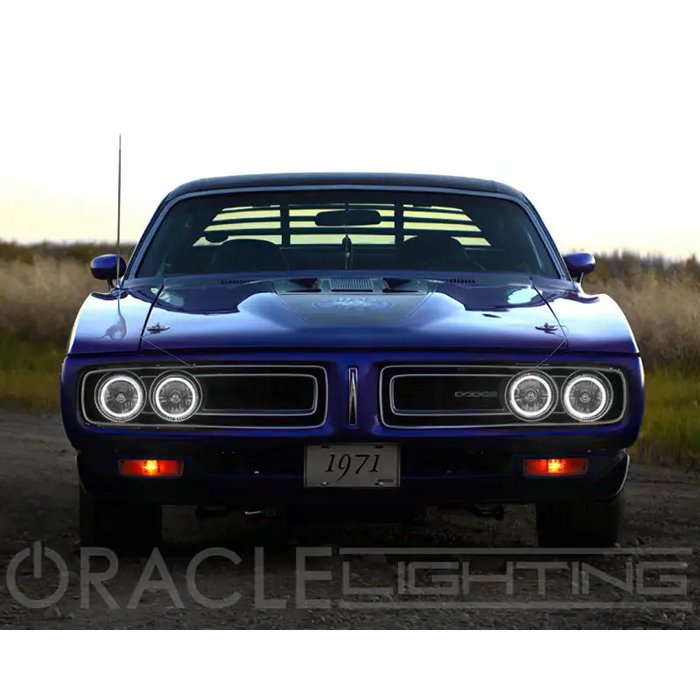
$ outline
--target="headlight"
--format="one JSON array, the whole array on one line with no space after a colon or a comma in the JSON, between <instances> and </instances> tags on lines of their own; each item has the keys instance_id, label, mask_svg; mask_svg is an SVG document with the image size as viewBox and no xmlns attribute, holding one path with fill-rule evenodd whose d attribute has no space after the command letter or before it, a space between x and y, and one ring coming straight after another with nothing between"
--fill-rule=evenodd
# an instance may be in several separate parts
<instances>
[{"instance_id":1,"label":"headlight","mask_svg":"<svg viewBox=\"0 0 700 700\"><path fill-rule=\"evenodd\" d=\"M509 384L506 391L507 407L517 416L526 420L540 420L550 413L554 409L556 402L556 391L553 382L548 376L538 372L524 372L514 377Z\"/></svg>"},{"instance_id":2,"label":"headlight","mask_svg":"<svg viewBox=\"0 0 700 700\"><path fill-rule=\"evenodd\" d=\"M160 417L168 421L175 422L183 421L192 416L198 410L201 394L197 382L193 377L179 374L171 374L157 380L153 386L151 396L151 403L154 410Z\"/></svg>"},{"instance_id":3,"label":"headlight","mask_svg":"<svg viewBox=\"0 0 700 700\"><path fill-rule=\"evenodd\" d=\"M564 407L568 414L580 421L593 421L603 416L608 410L612 402L612 388L609 381L601 375L592 373L578 373L570 378L563 387L562 398Z\"/></svg>"},{"instance_id":4,"label":"headlight","mask_svg":"<svg viewBox=\"0 0 700 700\"><path fill-rule=\"evenodd\" d=\"M112 374L103 379L97 387L95 394L97 407L104 417L113 422L126 422L140 414L144 407L145 401L145 392L142 384L137 378L129 374Z\"/></svg>"}]
</instances>

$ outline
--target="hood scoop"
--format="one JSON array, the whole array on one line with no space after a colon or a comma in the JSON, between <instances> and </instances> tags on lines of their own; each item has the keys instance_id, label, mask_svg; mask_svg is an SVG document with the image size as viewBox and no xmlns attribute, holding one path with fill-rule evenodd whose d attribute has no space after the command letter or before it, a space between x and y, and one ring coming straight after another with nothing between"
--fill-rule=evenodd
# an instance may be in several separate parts
<instances>
[{"instance_id":1,"label":"hood scoop","mask_svg":"<svg viewBox=\"0 0 700 700\"><path fill-rule=\"evenodd\" d=\"M390 293L414 294L419 293L424 295L431 291L431 283L427 280L417 280L397 278L388 278L369 276L350 276L344 277L339 276L335 277L305 278L280 279L273 282L275 292L281 295L314 293L330 295L336 294L341 295L353 294L362 295L380 295Z\"/></svg>"},{"instance_id":2,"label":"hood scoop","mask_svg":"<svg viewBox=\"0 0 700 700\"><path fill-rule=\"evenodd\" d=\"M325 294L346 294L350 293L361 294L380 294L384 292L387 285L384 279L377 277L349 277L326 277L316 278L279 280L274 282L275 291L279 294L294 294L314 292Z\"/></svg>"},{"instance_id":3,"label":"hood scoop","mask_svg":"<svg viewBox=\"0 0 700 700\"><path fill-rule=\"evenodd\" d=\"M338 278L332 278L328 280L328 290L331 292L374 292L374 280L371 278L359 277L355 278L351 277L342 277Z\"/></svg>"}]
</instances>

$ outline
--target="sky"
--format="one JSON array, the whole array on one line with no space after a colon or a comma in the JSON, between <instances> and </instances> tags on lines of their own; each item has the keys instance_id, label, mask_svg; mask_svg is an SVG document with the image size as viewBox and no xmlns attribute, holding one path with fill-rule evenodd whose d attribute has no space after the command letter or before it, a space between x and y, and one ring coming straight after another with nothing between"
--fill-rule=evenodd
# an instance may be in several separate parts
<instances>
[{"instance_id":1,"label":"sky","mask_svg":"<svg viewBox=\"0 0 700 700\"><path fill-rule=\"evenodd\" d=\"M700 224L697 208L700 154L700 17L692 2L467 2L382 2L199 2L80 3L67 1L58 3L15 3L3 9L0 42L0 240L114 240L116 233L117 157L118 133L123 133L122 239L137 241L161 198L181 183L202 177L262 172L351 171L432 173L496 179L520 189L532 200L561 249L600 251L624 249L684 256L699 252Z\"/></svg>"}]
</instances>

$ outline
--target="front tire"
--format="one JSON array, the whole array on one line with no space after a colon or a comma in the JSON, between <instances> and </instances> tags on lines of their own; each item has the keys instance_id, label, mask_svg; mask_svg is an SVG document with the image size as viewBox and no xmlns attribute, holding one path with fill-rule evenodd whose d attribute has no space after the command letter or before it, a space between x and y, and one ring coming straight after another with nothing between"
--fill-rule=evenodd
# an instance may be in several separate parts
<instances>
[{"instance_id":1,"label":"front tire","mask_svg":"<svg viewBox=\"0 0 700 700\"><path fill-rule=\"evenodd\" d=\"M618 541L624 517L624 496L622 492L612 499L603 501L577 501L536 504L537 520L538 542L541 547L613 547Z\"/></svg>"},{"instance_id":2,"label":"front tire","mask_svg":"<svg viewBox=\"0 0 700 700\"><path fill-rule=\"evenodd\" d=\"M145 504L133 504L93 499L81 486L79 494L79 518L81 546L102 547L109 548L120 554L148 554L160 544L162 529L162 509L161 505Z\"/></svg>"}]
</instances>

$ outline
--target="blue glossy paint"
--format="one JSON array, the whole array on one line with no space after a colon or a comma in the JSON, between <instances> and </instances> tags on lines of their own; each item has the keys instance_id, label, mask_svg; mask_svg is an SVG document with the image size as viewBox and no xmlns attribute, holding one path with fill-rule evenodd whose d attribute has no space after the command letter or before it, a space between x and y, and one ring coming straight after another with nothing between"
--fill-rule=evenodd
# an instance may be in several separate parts
<instances>
[{"instance_id":1,"label":"blue glossy paint","mask_svg":"<svg viewBox=\"0 0 700 700\"><path fill-rule=\"evenodd\" d=\"M109 281L113 281L124 274L126 270L126 263L122 257L114 254L106 254L92 259L90 267L92 275L95 279Z\"/></svg>"},{"instance_id":2,"label":"blue glossy paint","mask_svg":"<svg viewBox=\"0 0 700 700\"><path fill-rule=\"evenodd\" d=\"M535 287L528 282L467 287L443 283L427 294L355 295L300 293L281 295L263 285L225 286L215 276L208 286L200 281L192 286L130 287L118 294L92 294L80 310L70 351L70 355L148 349L154 344L168 352L215 349L375 347L492 349L532 351L559 350L638 354L638 349L626 318L615 302L606 295L588 295L571 286L563 290L556 285ZM154 334L147 330L146 325L168 329Z\"/></svg>"},{"instance_id":3,"label":"blue glossy paint","mask_svg":"<svg viewBox=\"0 0 700 700\"><path fill-rule=\"evenodd\" d=\"M638 355L639 349L628 321L617 303L608 295L589 295L581 291L573 291L563 294L552 294L544 293L548 303L565 333L567 340L567 350L573 352L588 352L592 354L605 353L614 353Z\"/></svg>"},{"instance_id":4,"label":"blue glossy paint","mask_svg":"<svg viewBox=\"0 0 700 700\"><path fill-rule=\"evenodd\" d=\"M564 256L564 260L569 272L574 279L580 282L584 275L592 273L595 268L595 259L592 254L585 252L571 253Z\"/></svg>"},{"instance_id":5,"label":"blue glossy paint","mask_svg":"<svg viewBox=\"0 0 700 700\"><path fill-rule=\"evenodd\" d=\"M155 293L148 288L140 290L130 289L125 291L105 293L93 293L87 298L77 316L68 350L68 355L134 352L140 349L142 336L152 303L156 299L159 288L155 288Z\"/></svg>"},{"instance_id":6,"label":"blue glossy paint","mask_svg":"<svg viewBox=\"0 0 700 700\"><path fill-rule=\"evenodd\" d=\"M607 295L587 295L572 279L531 279L522 275L452 274L473 279L468 285L443 281L451 275L439 274L419 292L366 294L285 293L281 273L259 283L233 284L235 276L136 280L128 277L120 290L90 295L77 316L61 376L61 407L66 433L79 455L81 481L94 496L163 502L212 503L262 499L263 504L305 500L300 462L295 473L272 472L261 478L248 474L212 474L206 468L209 459L263 450L270 465L313 442L398 442L406 454L446 455L467 465L478 455L508 455L501 467L451 475L428 462L408 465L401 488L388 495L343 495L349 499L402 499L438 502L508 501L579 497L610 497L623 486L628 463L623 451L637 439L644 411L644 376L639 351L628 323L618 305ZM328 375L329 409L326 422L316 429L194 429L186 427L137 429L124 425L98 427L84 423L79 401L81 375L96 367L153 364L165 369L191 362L234 363L302 363L323 365ZM477 363L616 367L624 374L628 389L627 410L618 424L557 427L528 424L510 428L390 429L378 421L379 371L387 363L431 363L466 364ZM117 476L117 458L177 457L186 460L185 478L169 482L135 481ZM534 481L521 475L523 457L580 456L590 456L592 466L587 476ZM357 425L348 424L348 375L351 367L357 370ZM585 271L591 260L569 256L567 263L574 276ZM159 211L177 196L196 196L196 186L167 197ZM528 201L492 182L482 186ZM200 187L224 187L226 183L209 181ZM100 275L108 268L104 262L96 266ZM158 213L142 238L147 240Z\"/></svg>"},{"instance_id":7,"label":"blue glossy paint","mask_svg":"<svg viewBox=\"0 0 700 700\"><path fill-rule=\"evenodd\" d=\"M170 326L170 331L159 336L158 345L170 350L208 348L255 347L384 347L503 348L524 347L554 350L562 338L536 330L536 326L555 322L553 314L533 287L521 287L529 301L519 306L508 304L508 286L500 289L486 288L459 290L469 297L467 306L443 290L421 295L414 294L358 295L299 293L284 295L267 292L252 294L239 303L235 309L214 314L189 314L155 305L148 321ZM209 289L176 290L184 300L191 294L206 297ZM502 307L495 307L489 298L495 296Z\"/></svg>"}]
</instances>

